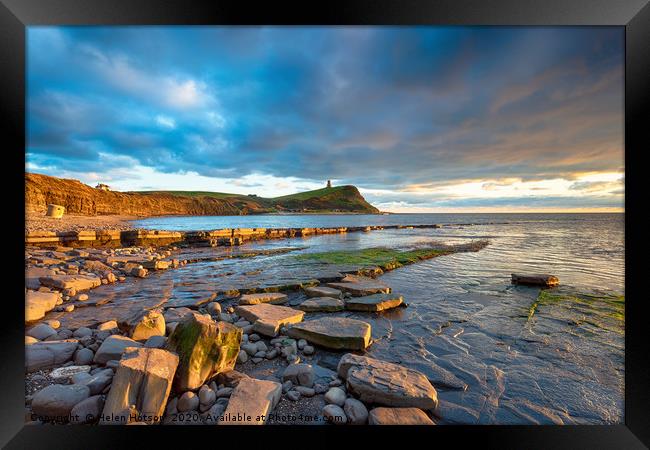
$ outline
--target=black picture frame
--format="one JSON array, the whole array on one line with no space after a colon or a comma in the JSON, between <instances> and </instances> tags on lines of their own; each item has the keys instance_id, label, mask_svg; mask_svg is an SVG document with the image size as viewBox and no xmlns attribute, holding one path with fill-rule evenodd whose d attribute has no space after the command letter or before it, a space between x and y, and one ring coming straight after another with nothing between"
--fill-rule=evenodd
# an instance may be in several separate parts
<instances>
[{"instance_id":1,"label":"black picture frame","mask_svg":"<svg viewBox=\"0 0 650 450\"><path fill-rule=\"evenodd\" d=\"M217 433L207 427L152 427L144 427L24 426L24 328L20 261L24 256L24 201L25 99L25 29L32 25L220 24L275 25L370 25L520 25L524 26L575 25L621 26L625 28L626 65L625 70L625 215L626 253L625 424L612 426L471 426L415 428L373 427L370 434L367 427L306 427L299 434L309 442L325 440L340 441L347 436L362 435L380 440L397 435L408 445L418 445L415 440L432 445L456 445L473 438L486 448L646 448L650 443L649 395L650 375L645 333L647 300L643 295L642 229L643 225L642 183L644 166L641 161L644 152L650 149L647 130L650 99L650 0L332 0L316 3L261 2L253 4L235 0L196 1L166 0L0 0L1 66L0 100L3 128L3 160L4 202L7 256L4 274L4 292L0 376L0 443L7 448L118 448L155 435L169 443L172 436L193 447L197 437L210 437L222 445L224 437L237 435L249 445L267 436L252 437L254 433L274 434L284 429L276 427L247 428L244 438L241 429L220 427ZM414 435L425 433L421 440ZM276 444L289 445L292 440Z\"/></svg>"}]
</instances>

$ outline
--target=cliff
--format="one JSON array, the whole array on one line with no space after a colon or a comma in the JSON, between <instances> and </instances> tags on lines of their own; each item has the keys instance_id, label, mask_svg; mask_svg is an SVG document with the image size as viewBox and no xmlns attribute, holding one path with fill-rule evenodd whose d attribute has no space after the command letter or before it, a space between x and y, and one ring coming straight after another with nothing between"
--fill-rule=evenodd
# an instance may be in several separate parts
<instances>
[{"instance_id":1,"label":"cliff","mask_svg":"<svg viewBox=\"0 0 650 450\"><path fill-rule=\"evenodd\" d=\"M155 191L127 192L105 191L91 187L77 180L59 178L33 173L25 173L25 204L28 211L45 211L48 204L52 203L64 206L68 214L89 215L106 215L113 214L143 216L168 215L240 215L282 212L332 212L377 213L378 209L367 203L355 186L342 186L311 191L275 198L266 198L250 195L209 192L183 191Z\"/></svg>"}]
</instances>

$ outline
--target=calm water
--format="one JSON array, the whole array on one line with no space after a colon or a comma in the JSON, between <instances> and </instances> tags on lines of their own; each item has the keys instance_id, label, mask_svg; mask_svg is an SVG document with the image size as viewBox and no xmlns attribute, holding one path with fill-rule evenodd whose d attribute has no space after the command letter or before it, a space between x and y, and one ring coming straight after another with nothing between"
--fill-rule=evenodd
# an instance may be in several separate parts
<instances>
[{"instance_id":1,"label":"calm water","mask_svg":"<svg viewBox=\"0 0 650 450\"><path fill-rule=\"evenodd\" d=\"M374 343L369 350L370 355L420 370L431 379L438 392L445 423L498 424L590 424L623 422L624 362L623 331L594 326L592 305L557 304L540 306L532 318L528 315L540 289L514 286L510 282L511 272L544 272L558 275L563 289L584 293L624 293L624 214L407 214L386 216L368 215L312 216L163 217L139 221L137 226L161 229L212 229L232 227L299 227L445 223L439 229L399 229L254 242L235 249L211 248L182 250L189 256L213 258L170 271L156 273L141 281L101 287L92 292L113 299L105 308L106 318L120 314L120 308L162 298L168 306L179 306L227 289L276 285L313 278L329 268L296 261L295 254L345 249L350 250L371 247L411 248L436 242L464 243L487 238L491 244L477 253L456 253L407 266L382 275L381 280L403 295L410 306L379 315L347 312L341 314L370 322ZM221 256L249 250L291 248L288 253L253 258L216 260ZM100 316L90 308L81 308L64 316L68 320L95 320ZM320 350L313 360L323 365L336 356ZM292 305L303 301L302 293L290 295Z\"/></svg>"}]
</instances>

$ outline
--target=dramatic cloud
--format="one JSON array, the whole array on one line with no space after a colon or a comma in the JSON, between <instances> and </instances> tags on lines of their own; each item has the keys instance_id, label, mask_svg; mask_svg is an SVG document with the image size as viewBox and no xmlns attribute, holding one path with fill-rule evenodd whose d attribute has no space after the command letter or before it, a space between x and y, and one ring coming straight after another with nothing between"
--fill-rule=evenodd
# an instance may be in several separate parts
<instances>
[{"instance_id":1,"label":"dramatic cloud","mask_svg":"<svg viewBox=\"0 0 650 450\"><path fill-rule=\"evenodd\" d=\"M322 185L326 180L355 185L380 208L407 211L463 208L620 209L623 205L623 29L602 27L551 28L453 27L29 27L27 36L28 126L27 168L34 171L89 181L106 180L119 189L175 188L230 191L278 195Z\"/></svg>"}]
</instances>

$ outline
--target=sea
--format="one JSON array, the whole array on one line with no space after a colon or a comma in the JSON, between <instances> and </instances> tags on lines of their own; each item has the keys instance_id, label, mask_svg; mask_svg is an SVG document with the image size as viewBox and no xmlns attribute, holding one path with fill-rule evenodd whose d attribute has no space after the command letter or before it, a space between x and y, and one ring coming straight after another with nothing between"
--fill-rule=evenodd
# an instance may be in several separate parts
<instances>
[{"instance_id":1,"label":"sea","mask_svg":"<svg viewBox=\"0 0 650 450\"><path fill-rule=\"evenodd\" d=\"M270 253L252 258L208 260L147 277L138 289L163 290L171 302L229 288L278 282L297 277L301 269L295 254L381 247L408 249L438 243L455 244L487 239L489 245L481 250L442 256L393 270L378 278L403 296L408 306L379 314L346 312L341 314L371 323L373 341L367 355L407 366L422 372L437 386L441 424L616 424L624 422L624 312L614 306L624 304L625 270L624 214L529 214L271 215L179 217L155 217L133 222L135 227L164 230L207 230L225 228L315 227L441 224L440 228L391 229L247 243L237 251L291 249L288 253ZM560 287L547 290L552 296L540 302L541 288L512 285L511 273L549 273L560 278ZM313 363L335 368L337 355L318 351ZM207 248L202 251L218 255L228 250ZM134 291L120 295L141 295Z\"/></svg>"}]
</instances>

